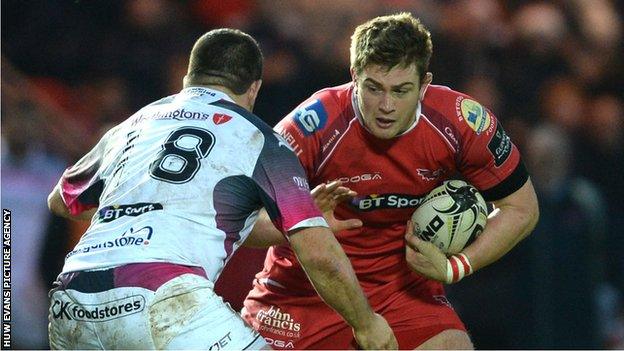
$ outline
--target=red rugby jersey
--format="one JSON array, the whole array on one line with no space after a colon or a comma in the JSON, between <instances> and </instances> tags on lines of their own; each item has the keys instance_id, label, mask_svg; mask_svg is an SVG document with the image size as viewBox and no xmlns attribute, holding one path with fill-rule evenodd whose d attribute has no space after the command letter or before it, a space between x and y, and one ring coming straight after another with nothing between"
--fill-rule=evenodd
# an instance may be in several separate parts
<instances>
[{"instance_id":1,"label":"red rugby jersey","mask_svg":"<svg viewBox=\"0 0 624 351\"><path fill-rule=\"evenodd\" d=\"M341 204L335 212L337 218L359 218L365 223L361 229L339 232L336 236L350 259L362 285L369 297L379 291L392 292L423 279L410 270L405 260L404 232L406 223L427 193L445 180L451 178L462 178L477 187L487 200L497 200L514 192L526 182L528 176L520 158L520 154L492 113L470 97L442 86L430 86L427 90L415 124L403 134L390 140L376 139L362 124L353 91L353 83L318 91L282 120L275 128L291 145L302 163L312 187L320 183L340 179L359 195L350 204ZM286 246L269 248L264 269L257 277L293 294L314 293L291 250Z\"/></svg>"}]
</instances>

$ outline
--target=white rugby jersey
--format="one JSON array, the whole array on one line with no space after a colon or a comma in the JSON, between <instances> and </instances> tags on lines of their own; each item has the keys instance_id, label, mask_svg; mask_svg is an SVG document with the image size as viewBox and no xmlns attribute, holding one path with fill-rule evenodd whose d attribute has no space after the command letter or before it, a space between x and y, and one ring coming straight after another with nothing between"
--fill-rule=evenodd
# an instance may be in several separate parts
<instances>
[{"instance_id":1,"label":"white rugby jersey","mask_svg":"<svg viewBox=\"0 0 624 351\"><path fill-rule=\"evenodd\" d=\"M265 207L277 228L286 233L296 228L327 225L310 196L305 174L298 160L286 142L257 117L236 104L223 92L200 87L191 87L146 106L107 133L92 150L73 166L67 169L60 180L63 200L73 215L98 207L90 226L74 249L66 257L63 273L82 270L113 267L129 263L166 262L203 267L209 279L215 281L229 258L248 236L256 220L260 208Z\"/></svg>"}]
</instances>

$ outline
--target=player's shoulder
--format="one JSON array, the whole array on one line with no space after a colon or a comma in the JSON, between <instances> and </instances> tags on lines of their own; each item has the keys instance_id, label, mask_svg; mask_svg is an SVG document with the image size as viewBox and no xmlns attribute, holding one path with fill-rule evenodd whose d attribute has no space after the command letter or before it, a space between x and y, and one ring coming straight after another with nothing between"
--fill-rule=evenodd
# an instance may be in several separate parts
<instances>
[{"instance_id":1,"label":"player's shoulder","mask_svg":"<svg viewBox=\"0 0 624 351\"><path fill-rule=\"evenodd\" d=\"M454 90L447 86L441 85L434 85L432 84L427 87L423 101L423 108L430 111L435 111L444 115L448 115L450 118L456 111L456 104L462 100L470 97L464 93Z\"/></svg>"},{"instance_id":2,"label":"player's shoulder","mask_svg":"<svg viewBox=\"0 0 624 351\"><path fill-rule=\"evenodd\" d=\"M320 100L325 104L329 105L336 104L343 104L351 99L353 88L353 83L349 82L341 85L330 87L324 88L315 92L311 97L312 98Z\"/></svg>"},{"instance_id":3,"label":"player's shoulder","mask_svg":"<svg viewBox=\"0 0 624 351\"><path fill-rule=\"evenodd\" d=\"M351 100L353 92L353 83L346 83L346 84L322 89L312 94L309 98L305 100L283 119L280 126L293 125L304 135L311 135L323 130L328 126L333 124L335 120L342 118L348 118L354 113L349 113L352 109Z\"/></svg>"},{"instance_id":4,"label":"player's shoulder","mask_svg":"<svg viewBox=\"0 0 624 351\"><path fill-rule=\"evenodd\" d=\"M255 144L259 145L263 152L282 154L287 150L292 151L292 149L286 140L277 133L265 122L258 116L252 112L233 102L226 100L220 100L213 103L215 107L220 108L222 113L232 113L241 123L230 130L237 136L248 134L246 138L247 145L251 145ZM241 128L246 128L246 132L242 132ZM259 138L260 134L263 137Z\"/></svg>"},{"instance_id":5,"label":"player's shoulder","mask_svg":"<svg viewBox=\"0 0 624 351\"><path fill-rule=\"evenodd\" d=\"M266 135L274 135L272 128L258 116L252 112L233 102L226 100L220 100L210 104L216 109L213 113L213 122L216 124L225 123L235 117L241 121L245 121L249 128L257 130Z\"/></svg>"},{"instance_id":6,"label":"player's shoulder","mask_svg":"<svg viewBox=\"0 0 624 351\"><path fill-rule=\"evenodd\" d=\"M431 120L452 124L461 130L469 128L477 134L477 135L488 129L493 122L494 116L487 108L475 99L466 94L441 85L430 85L425 94L422 105L422 113Z\"/></svg>"}]
</instances>

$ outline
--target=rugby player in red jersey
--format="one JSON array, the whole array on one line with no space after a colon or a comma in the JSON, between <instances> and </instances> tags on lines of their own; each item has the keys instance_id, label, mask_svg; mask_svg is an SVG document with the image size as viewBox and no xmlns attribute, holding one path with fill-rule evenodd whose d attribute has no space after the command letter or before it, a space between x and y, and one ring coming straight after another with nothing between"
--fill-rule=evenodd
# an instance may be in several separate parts
<instances>
[{"instance_id":1,"label":"rugby player in red jersey","mask_svg":"<svg viewBox=\"0 0 624 351\"><path fill-rule=\"evenodd\" d=\"M396 335L401 349L459 349L474 348L465 327L445 297L443 283L452 283L499 259L530 233L538 220L538 205L533 187L518 151L493 113L469 96L442 86L432 85L432 74L427 70L432 51L430 32L409 13L374 18L357 27L352 37L351 50L351 68L352 82L316 92L274 127L290 144L304 167L310 184L324 193L328 183L337 180L342 184L358 194L349 201L339 204L334 211L325 212L326 218L335 223L336 236L352 263L361 285L374 309L388 320ZM243 316L275 349L341 349L357 347L347 324L317 296L290 248L277 244L269 249L264 265L244 303ZM460 177L479 188L485 199L498 207L497 214L490 217L483 233L459 254L448 258L433 245L410 234L409 217L428 192L445 180ZM265 220L258 223L255 230L271 230L269 221Z\"/></svg>"}]
</instances>

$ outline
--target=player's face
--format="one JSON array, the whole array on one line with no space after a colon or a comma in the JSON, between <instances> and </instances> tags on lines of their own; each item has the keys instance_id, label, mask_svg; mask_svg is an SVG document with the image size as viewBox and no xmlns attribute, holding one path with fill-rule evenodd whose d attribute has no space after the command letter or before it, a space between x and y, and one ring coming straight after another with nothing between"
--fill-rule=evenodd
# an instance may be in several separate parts
<instances>
[{"instance_id":1,"label":"player's face","mask_svg":"<svg viewBox=\"0 0 624 351\"><path fill-rule=\"evenodd\" d=\"M431 81L431 75L427 74L422 86L416 66L403 67L397 66L388 71L385 67L377 65L367 65L359 75L352 73L356 86L356 92L361 114L365 125L372 134L381 139L390 139L406 131L414 123L416 116L416 110L420 102L422 89Z\"/></svg>"}]
</instances>

